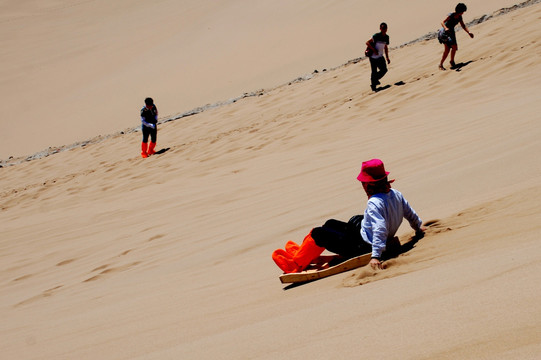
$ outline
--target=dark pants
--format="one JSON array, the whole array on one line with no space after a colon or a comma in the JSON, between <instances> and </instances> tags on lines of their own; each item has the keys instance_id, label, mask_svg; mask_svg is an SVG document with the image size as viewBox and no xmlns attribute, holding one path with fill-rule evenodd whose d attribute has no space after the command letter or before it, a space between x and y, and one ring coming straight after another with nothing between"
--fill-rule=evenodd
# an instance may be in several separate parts
<instances>
[{"instance_id":1,"label":"dark pants","mask_svg":"<svg viewBox=\"0 0 541 360\"><path fill-rule=\"evenodd\" d=\"M143 124L142 128L143 138L142 142L147 144L149 136L151 137L151 142L156 143L157 141L157 129L153 129L145 126Z\"/></svg>"},{"instance_id":2,"label":"dark pants","mask_svg":"<svg viewBox=\"0 0 541 360\"><path fill-rule=\"evenodd\" d=\"M353 257L372 252L371 245L364 241L361 236L359 227L354 224L349 222L347 223L341 221L330 219L323 226L314 228L312 231L312 237L318 246L323 247L329 251L345 257Z\"/></svg>"},{"instance_id":3,"label":"dark pants","mask_svg":"<svg viewBox=\"0 0 541 360\"><path fill-rule=\"evenodd\" d=\"M386 58L382 57L374 59L370 57L371 71L371 82L372 86L374 86L378 84L379 79L381 79L386 73L388 71L385 59Z\"/></svg>"}]
</instances>

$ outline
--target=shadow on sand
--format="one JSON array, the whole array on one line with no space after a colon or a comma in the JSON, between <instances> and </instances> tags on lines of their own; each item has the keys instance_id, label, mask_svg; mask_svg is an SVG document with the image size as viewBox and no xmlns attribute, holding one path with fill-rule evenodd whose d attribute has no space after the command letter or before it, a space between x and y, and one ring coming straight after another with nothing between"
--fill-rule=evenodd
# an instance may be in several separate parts
<instances>
[{"instance_id":1,"label":"shadow on sand","mask_svg":"<svg viewBox=\"0 0 541 360\"><path fill-rule=\"evenodd\" d=\"M462 62L455 64L456 65L450 68L450 69L458 72L461 71L462 68L468 65L474 61L469 60L471 61L463 62Z\"/></svg>"},{"instance_id":2,"label":"shadow on sand","mask_svg":"<svg viewBox=\"0 0 541 360\"><path fill-rule=\"evenodd\" d=\"M453 70L459 72L463 69L462 68L472 63L473 61L474 60L469 60L471 61L457 63L456 65L451 67L448 69ZM391 88L392 85L387 85L380 87L376 87L376 89L372 91L376 93L390 88ZM407 84L403 81L399 81L394 84L394 86L402 86Z\"/></svg>"},{"instance_id":3,"label":"shadow on sand","mask_svg":"<svg viewBox=\"0 0 541 360\"><path fill-rule=\"evenodd\" d=\"M390 85L386 85L382 87L375 87L377 88L373 91L376 93L390 88L392 86Z\"/></svg>"},{"instance_id":4,"label":"shadow on sand","mask_svg":"<svg viewBox=\"0 0 541 360\"><path fill-rule=\"evenodd\" d=\"M392 85L388 85L390 84L380 87L376 87L376 90L375 88L374 92L378 92L391 88ZM393 84L396 86L402 86L406 84L404 81L400 81Z\"/></svg>"},{"instance_id":5,"label":"shadow on sand","mask_svg":"<svg viewBox=\"0 0 541 360\"><path fill-rule=\"evenodd\" d=\"M169 150L171 149L168 146L167 148L163 148L156 152L155 154L157 155L162 154L168 151Z\"/></svg>"}]
</instances>

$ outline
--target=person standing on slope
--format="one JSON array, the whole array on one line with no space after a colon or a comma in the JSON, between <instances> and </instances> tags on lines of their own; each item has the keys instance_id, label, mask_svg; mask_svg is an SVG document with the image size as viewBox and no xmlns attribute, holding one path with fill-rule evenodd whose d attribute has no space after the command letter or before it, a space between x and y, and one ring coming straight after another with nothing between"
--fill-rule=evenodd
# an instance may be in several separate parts
<instances>
[{"instance_id":1,"label":"person standing on slope","mask_svg":"<svg viewBox=\"0 0 541 360\"><path fill-rule=\"evenodd\" d=\"M387 66L390 62L388 53L389 37L387 34L387 24L383 22L380 25L380 32L373 35L366 43L367 47L371 53L369 57L371 68L371 88L374 92L380 83L380 79L388 72Z\"/></svg>"},{"instance_id":2,"label":"person standing on slope","mask_svg":"<svg viewBox=\"0 0 541 360\"><path fill-rule=\"evenodd\" d=\"M458 48L455 31L455 27L458 23L472 39L475 35L469 31L463 21L462 14L467 11L467 7L463 2L456 5L454 13L450 13L441 23L442 27L438 33L438 39L440 43L444 45L444 50L439 67L440 70L446 70L443 65L450 51L451 52L450 61L451 69L456 67L455 60L455 55Z\"/></svg>"},{"instance_id":3,"label":"person standing on slope","mask_svg":"<svg viewBox=\"0 0 541 360\"><path fill-rule=\"evenodd\" d=\"M143 136L141 150L141 157L146 158L150 155L155 154L155 149L157 138L157 130L158 112L157 108L154 103L153 99L149 97L145 99L145 105L140 111L142 126L142 130ZM151 140L149 145L148 141L149 135Z\"/></svg>"}]
</instances>

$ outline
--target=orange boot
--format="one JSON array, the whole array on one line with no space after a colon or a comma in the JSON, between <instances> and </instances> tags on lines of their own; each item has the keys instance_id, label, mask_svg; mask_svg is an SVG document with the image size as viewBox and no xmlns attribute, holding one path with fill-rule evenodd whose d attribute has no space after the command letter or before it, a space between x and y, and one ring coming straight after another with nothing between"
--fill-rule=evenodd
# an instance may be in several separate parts
<instances>
[{"instance_id":1,"label":"orange boot","mask_svg":"<svg viewBox=\"0 0 541 360\"><path fill-rule=\"evenodd\" d=\"M285 273L292 273L301 271L300 267L293 261L293 256L287 252L283 249L277 249L272 253L272 258L278 267Z\"/></svg>"},{"instance_id":2,"label":"orange boot","mask_svg":"<svg viewBox=\"0 0 541 360\"><path fill-rule=\"evenodd\" d=\"M294 256L298 251L300 247L299 245L292 241L288 241L285 246L285 251L292 256Z\"/></svg>"},{"instance_id":3,"label":"orange boot","mask_svg":"<svg viewBox=\"0 0 541 360\"><path fill-rule=\"evenodd\" d=\"M325 248L317 246L314 240L311 236L311 231L305 238L302 244L297 249L294 242L290 241L286 244L286 250L278 249L273 252L272 257L276 264L286 273L299 272L303 270L326 249Z\"/></svg>"},{"instance_id":4,"label":"orange boot","mask_svg":"<svg viewBox=\"0 0 541 360\"><path fill-rule=\"evenodd\" d=\"M155 150L156 143L151 142L149 143L148 154L149 156L155 154L154 148Z\"/></svg>"},{"instance_id":5,"label":"orange boot","mask_svg":"<svg viewBox=\"0 0 541 360\"><path fill-rule=\"evenodd\" d=\"M148 157L147 148L147 143L143 142L142 141L141 148L142 150L141 155L143 158L147 158Z\"/></svg>"},{"instance_id":6,"label":"orange boot","mask_svg":"<svg viewBox=\"0 0 541 360\"><path fill-rule=\"evenodd\" d=\"M303 270L326 249L324 247L320 247L317 245L312 237L310 232L305 238L299 249L293 258L294 262Z\"/></svg>"}]
</instances>

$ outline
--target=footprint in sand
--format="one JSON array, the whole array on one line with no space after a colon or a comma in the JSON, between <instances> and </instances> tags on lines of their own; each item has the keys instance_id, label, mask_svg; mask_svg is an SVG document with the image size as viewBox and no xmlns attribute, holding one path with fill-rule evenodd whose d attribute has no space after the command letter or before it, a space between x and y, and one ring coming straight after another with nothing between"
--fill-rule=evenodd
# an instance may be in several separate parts
<instances>
[{"instance_id":1,"label":"footprint in sand","mask_svg":"<svg viewBox=\"0 0 541 360\"><path fill-rule=\"evenodd\" d=\"M88 282L95 281L109 274L125 271L130 269L135 266L139 265L142 262L138 261L116 267L108 268L109 265L104 265L94 269L93 272L96 271L103 269L100 273L85 280L82 282Z\"/></svg>"},{"instance_id":2,"label":"footprint in sand","mask_svg":"<svg viewBox=\"0 0 541 360\"><path fill-rule=\"evenodd\" d=\"M26 274L28 275L21 276L13 280L13 282L16 282L24 280L29 278L33 276L33 274Z\"/></svg>"},{"instance_id":3,"label":"footprint in sand","mask_svg":"<svg viewBox=\"0 0 541 360\"><path fill-rule=\"evenodd\" d=\"M438 233L450 231L452 230L452 228L447 226L444 224L442 224L440 220L434 219L436 220L431 220L424 223L424 226L427 227L427 232L434 233Z\"/></svg>"},{"instance_id":4,"label":"footprint in sand","mask_svg":"<svg viewBox=\"0 0 541 360\"><path fill-rule=\"evenodd\" d=\"M75 261L77 259L67 259L69 260L65 260L60 262L55 265L57 266L61 266L66 265Z\"/></svg>"},{"instance_id":5,"label":"footprint in sand","mask_svg":"<svg viewBox=\"0 0 541 360\"><path fill-rule=\"evenodd\" d=\"M92 272L98 271L106 268L110 265L106 264L101 266L100 266L96 268L91 271Z\"/></svg>"},{"instance_id":6,"label":"footprint in sand","mask_svg":"<svg viewBox=\"0 0 541 360\"><path fill-rule=\"evenodd\" d=\"M64 286L65 285L58 285L58 286L48 289L42 292L41 294L31 297L16 304L15 307L17 307L32 303L41 299L49 297L55 294L58 290Z\"/></svg>"},{"instance_id":7,"label":"footprint in sand","mask_svg":"<svg viewBox=\"0 0 541 360\"><path fill-rule=\"evenodd\" d=\"M159 234L154 236L150 238L149 238L148 242L150 242L161 238L165 236L165 234Z\"/></svg>"}]
</instances>

